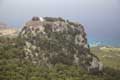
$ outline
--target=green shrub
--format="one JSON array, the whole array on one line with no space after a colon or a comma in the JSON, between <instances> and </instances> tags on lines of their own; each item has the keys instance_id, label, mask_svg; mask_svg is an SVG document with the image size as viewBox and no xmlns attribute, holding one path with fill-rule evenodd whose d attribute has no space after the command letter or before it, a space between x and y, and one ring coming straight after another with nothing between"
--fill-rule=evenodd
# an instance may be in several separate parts
<instances>
[{"instance_id":1,"label":"green shrub","mask_svg":"<svg viewBox=\"0 0 120 80\"><path fill-rule=\"evenodd\" d=\"M120 78L120 70L118 69L110 68L109 65L106 65L109 67L105 67L104 70L104 72L99 74L94 75L86 72L85 70L80 67L71 65L65 65L60 63L55 65L56 66L50 67L50 68L32 64L31 62L23 59L22 57L24 56L23 54L22 47L19 45L25 45L23 44L22 44L22 40L19 39L19 41L16 39L15 38L13 39L0 38L0 41L4 42L0 44L0 80L119 80ZM14 41L14 46L13 44ZM119 64L118 62L117 64Z\"/></svg>"}]
</instances>

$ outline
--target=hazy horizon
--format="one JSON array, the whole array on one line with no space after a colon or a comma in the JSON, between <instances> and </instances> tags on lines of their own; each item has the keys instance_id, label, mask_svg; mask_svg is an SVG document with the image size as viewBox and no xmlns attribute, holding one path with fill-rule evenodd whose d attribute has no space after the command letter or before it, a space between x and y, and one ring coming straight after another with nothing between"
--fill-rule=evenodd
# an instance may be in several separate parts
<instances>
[{"instance_id":1,"label":"hazy horizon","mask_svg":"<svg viewBox=\"0 0 120 80\"><path fill-rule=\"evenodd\" d=\"M0 22L4 22L11 26L17 27L21 27L27 20L31 19L32 16L40 16L44 17L45 16L58 17L62 17L66 19L69 19L76 22L76 21L84 25L84 26L89 38L102 40L106 40L110 41L115 40L119 42L120 40L120 2L119 0L41 0L43 1L39 0L0 0Z\"/></svg>"}]
</instances>

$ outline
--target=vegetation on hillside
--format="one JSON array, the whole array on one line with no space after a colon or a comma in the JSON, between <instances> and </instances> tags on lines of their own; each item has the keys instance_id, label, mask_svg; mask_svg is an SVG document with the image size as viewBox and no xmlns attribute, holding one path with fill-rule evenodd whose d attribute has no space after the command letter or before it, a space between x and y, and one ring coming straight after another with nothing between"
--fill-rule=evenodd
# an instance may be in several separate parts
<instances>
[{"instance_id":1,"label":"vegetation on hillside","mask_svg":"<svg viewBox=\"0 0 120 80\"><path fill-rule=\"evenodd\" d=\"M120 52L114 51L104 52L106 51L101 51L100 49L96 48L92 48L91 51L99 57L103 62L105 66L104 71L102 73L94 74L87 73L85 70L80 67L60 64L56 64L54 67L50 68L32 64L31 62L26 60L22 57L24 56L23 48L20 46L25 44L22 44L22 40L21 39L11 38L4 37L0 37L0 80L120 80L120 65L119 60L120 62L120 56L118 56L115 58L102 57L104 56L102 55L106 55L110 54L112 55L116 54L120 54Z\"/></svg>"}]
</instances>

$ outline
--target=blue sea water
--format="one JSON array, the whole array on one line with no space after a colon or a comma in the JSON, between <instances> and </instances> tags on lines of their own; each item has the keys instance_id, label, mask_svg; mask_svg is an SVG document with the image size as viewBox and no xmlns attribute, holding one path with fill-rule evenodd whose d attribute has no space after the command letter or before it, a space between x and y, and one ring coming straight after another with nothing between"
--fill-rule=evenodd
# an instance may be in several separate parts
<instances>
[{"instance_id":1,"label":"blue sea water","mask_svg":"<svg viewBox=\"0 0 120 80\"><path fill-rule=\"evenodd\" d=\"M120 47L120 41L115 39L116 40L112 39L101 39L103 40L99 39L88 38L88 42L90 46L90 47L101 46L107 46L116 47Z\"/></svg>"}]
</instances>

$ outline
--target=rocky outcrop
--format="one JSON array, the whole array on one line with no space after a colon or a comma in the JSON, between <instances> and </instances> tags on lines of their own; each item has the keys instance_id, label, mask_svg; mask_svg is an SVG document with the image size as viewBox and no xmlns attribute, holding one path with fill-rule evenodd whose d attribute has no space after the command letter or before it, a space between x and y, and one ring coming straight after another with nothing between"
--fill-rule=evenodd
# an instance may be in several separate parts
<instances>
[{"instance_id":1,"label":"rocky outcrop","mask_svg":"<svg viewBox=\"0 0 120 80\"><path fill-rule=\"evenodd\" d=\"M86 35L84 28L81 24L62 19L63 18L57 18L45 17L43 18L33 17L33 19L27 22L24 26L19 35L19 37L23 39L25 45L22 47L24 47L25 55L25 59L31 60L34 64L38 64L42 65L49 66L53 65L57 63L61 63L69 65L75 65L82 66L91 72L92 71L96 72L97 71L101 71L102 69L102 65L99 60L96 56L90 53L89 44L88 46Z\"/></svg>"},{"instance_id":2,"label":"rocky outcrop","mask_svg":"<svg viewBox=\"0 0 120 80\"><path fill-rule=\"evenodd\" d=\"M7 27L7 25L5 23L1 22L0 23L0 29L6 29Z\"/></svg>"},{"instance_id":3,"label":"rocky outcrop","mask_svg":"<svg viewBox=\"0 0 120 80\"><path fill-rule=\"evenodd\" d=\"M1 22L0 23L0 36L12 36L16 35L17 31L16 29L12 28L5 24Z\"/></svg>"}]
</instances>

